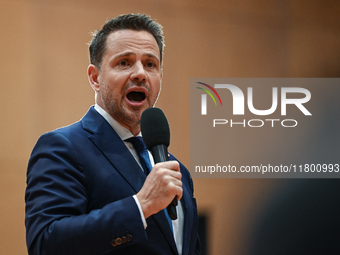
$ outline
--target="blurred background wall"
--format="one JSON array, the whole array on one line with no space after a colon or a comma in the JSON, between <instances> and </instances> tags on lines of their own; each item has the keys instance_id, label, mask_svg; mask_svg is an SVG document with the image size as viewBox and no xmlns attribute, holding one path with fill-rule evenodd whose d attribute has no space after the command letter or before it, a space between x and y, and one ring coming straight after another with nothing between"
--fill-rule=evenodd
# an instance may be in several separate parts
<instances>
[{"instance_id":1,"label":"blurred background wall","mask_svg":"<svg viewBox=\"0 0 340 255\"><path fill-rule=\"evenodd\" d=\"M0 37L1 103L0 184L1 209L0 216L0 254L26 254L24 219L24 198L26 166L31 150L41 133L78 121L94 102L94 94L87 81L86 70L88 63L87 43L91 40L90 32L100 28L106 20L124 13L147 13L163 25L166 45L165 51L163 88L157 106L164 110L171 126L172 136L170 151L189 167L190 163L189 152L189 92L190 78L229 77L340 77L340 0L278 0L274 1L264 0L214 0L210 1L196 0L131 0L123 1L101 0L0 0L0 18L1 30ZM281 181L273 179L194 179L195 189L200 214L207 217L207 249L209 255L232 254L243 254L247 246L248 232L266 200L267 196Z\"/></svg>"}]
</instances>

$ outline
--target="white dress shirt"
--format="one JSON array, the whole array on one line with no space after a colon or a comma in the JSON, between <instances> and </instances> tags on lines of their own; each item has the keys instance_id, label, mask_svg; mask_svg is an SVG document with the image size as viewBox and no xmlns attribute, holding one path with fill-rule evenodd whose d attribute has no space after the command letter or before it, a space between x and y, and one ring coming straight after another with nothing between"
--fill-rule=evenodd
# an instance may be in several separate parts
<instances>
[{"instance_id":1,"label":"white dress shirt","mask_svg":"<svg viewBox=\"0 0 340 255\"><path fill-rule=\"evenodd\" d=\"M127 139L134 136L128 129L123 126L118 122L109 114L102 108L97 104L95 104L95 108L99 114L101 114L104 118L112 127L123 141L127 147L134 157L137 162L140 166L142 172L143 170L138 155L132 144L132 143L124 141ZM183 254L182 253L183 237L184 217L184 213L181 201L180 200L176 208L177 214L177 219L172 221L173 231L175 241L179 255ZM138 199L135 194L133 197L139 209L144 228L148 227L140 204ZM152 166L154 166L154 160L151 153L149 151L149 156ZM141 136L141 131L140 133L136 136Z\"/></svg>"}]
</instances>

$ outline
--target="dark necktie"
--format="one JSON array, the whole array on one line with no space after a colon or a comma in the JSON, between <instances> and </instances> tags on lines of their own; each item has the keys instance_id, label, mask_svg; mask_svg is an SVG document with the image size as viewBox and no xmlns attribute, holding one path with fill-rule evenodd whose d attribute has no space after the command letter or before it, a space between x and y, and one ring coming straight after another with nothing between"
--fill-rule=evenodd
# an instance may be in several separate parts
<instances>
[{"instance_id":1,"label":"dark necktie","mask_svg":"<svg viewBox=\"0 0 340 255\"><path fill-rule=\"evenodd\" d=\"M131 142L135 149L139 157L140 162L143 168L145 174L148 175L150 172L152 168L152 167L149 156L148 151L146 147L142 138L143 137L132 137L124 141ZM165 207L164 211L170 227L173 232L172 221L169 216L166 208Z\"/></svg>"},{"instance_id":2,"label":"dark necktie","mask_svg":"<svg viewBox=\"0 0 340 255\"><path fill-rule=\"evenodd\" d=\"M141 164L145 174L148 175L150 172L152 168L152 167L149 156L148 151L142 139L142 137L132 137L130 138L125 141L130 142L131 142L135 149L137 153Z\"/></svg>"}]
</instances>

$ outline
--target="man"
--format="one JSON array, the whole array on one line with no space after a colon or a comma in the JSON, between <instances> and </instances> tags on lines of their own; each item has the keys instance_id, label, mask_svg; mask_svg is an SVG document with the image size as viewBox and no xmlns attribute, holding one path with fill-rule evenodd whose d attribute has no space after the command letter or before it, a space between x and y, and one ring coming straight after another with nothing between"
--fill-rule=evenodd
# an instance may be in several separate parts
<instances>
[{"instance_id":1,"label":"man","mask_svg":"<svg viewBox=\"0 0 340 255\"><path fill-rule=\"evenodd\" d=\"M138 14L121 15L107 22L95 36L90 45L90 64L88 68L88 79L95 92L96 105L77 123L45 134L39 139L33 151L28 166L26 195L26 215L27 243L29 254L73 254L184 254L199 254L199 243L197 233L197 212L195 200L193 196L193 185L188 170L170 154L170 161L156 164L147 176L143 171L141 159L128 138L140 136L140 120L142 112L148 108L153 107L159 95L162 77L162 62L163 46L162 27L147 16ZM169 223L165 209L175 196L180 200L177 207L178 219Z\"/></svg>"}]
</instances>

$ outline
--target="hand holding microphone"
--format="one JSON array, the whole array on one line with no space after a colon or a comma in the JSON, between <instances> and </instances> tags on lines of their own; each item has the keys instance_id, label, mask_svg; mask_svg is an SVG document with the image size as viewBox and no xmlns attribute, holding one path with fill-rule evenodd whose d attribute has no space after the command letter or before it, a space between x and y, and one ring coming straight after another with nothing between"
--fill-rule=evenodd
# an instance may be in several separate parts
<instances>
[{"instance_id":1,"label":"hand holding microphone","mask_svg":"<svg viewBox=\"0 0 340 255\"><path fill-rule=\"evenodd\" d=\"M143 112L141 120L141 129L145 145L152 154L155 162L155 165L137 196L141 204L144 214L146 218L155 213L167 207L168 214L172 220L177 219L177 215L176 208L178 201L182 196L182 186L180 169L178 161L168 161L168 153L167 149L170 142L170 129L166 118L163 112L158 108L149 108Z\"/></svg>"}]
</instances>

